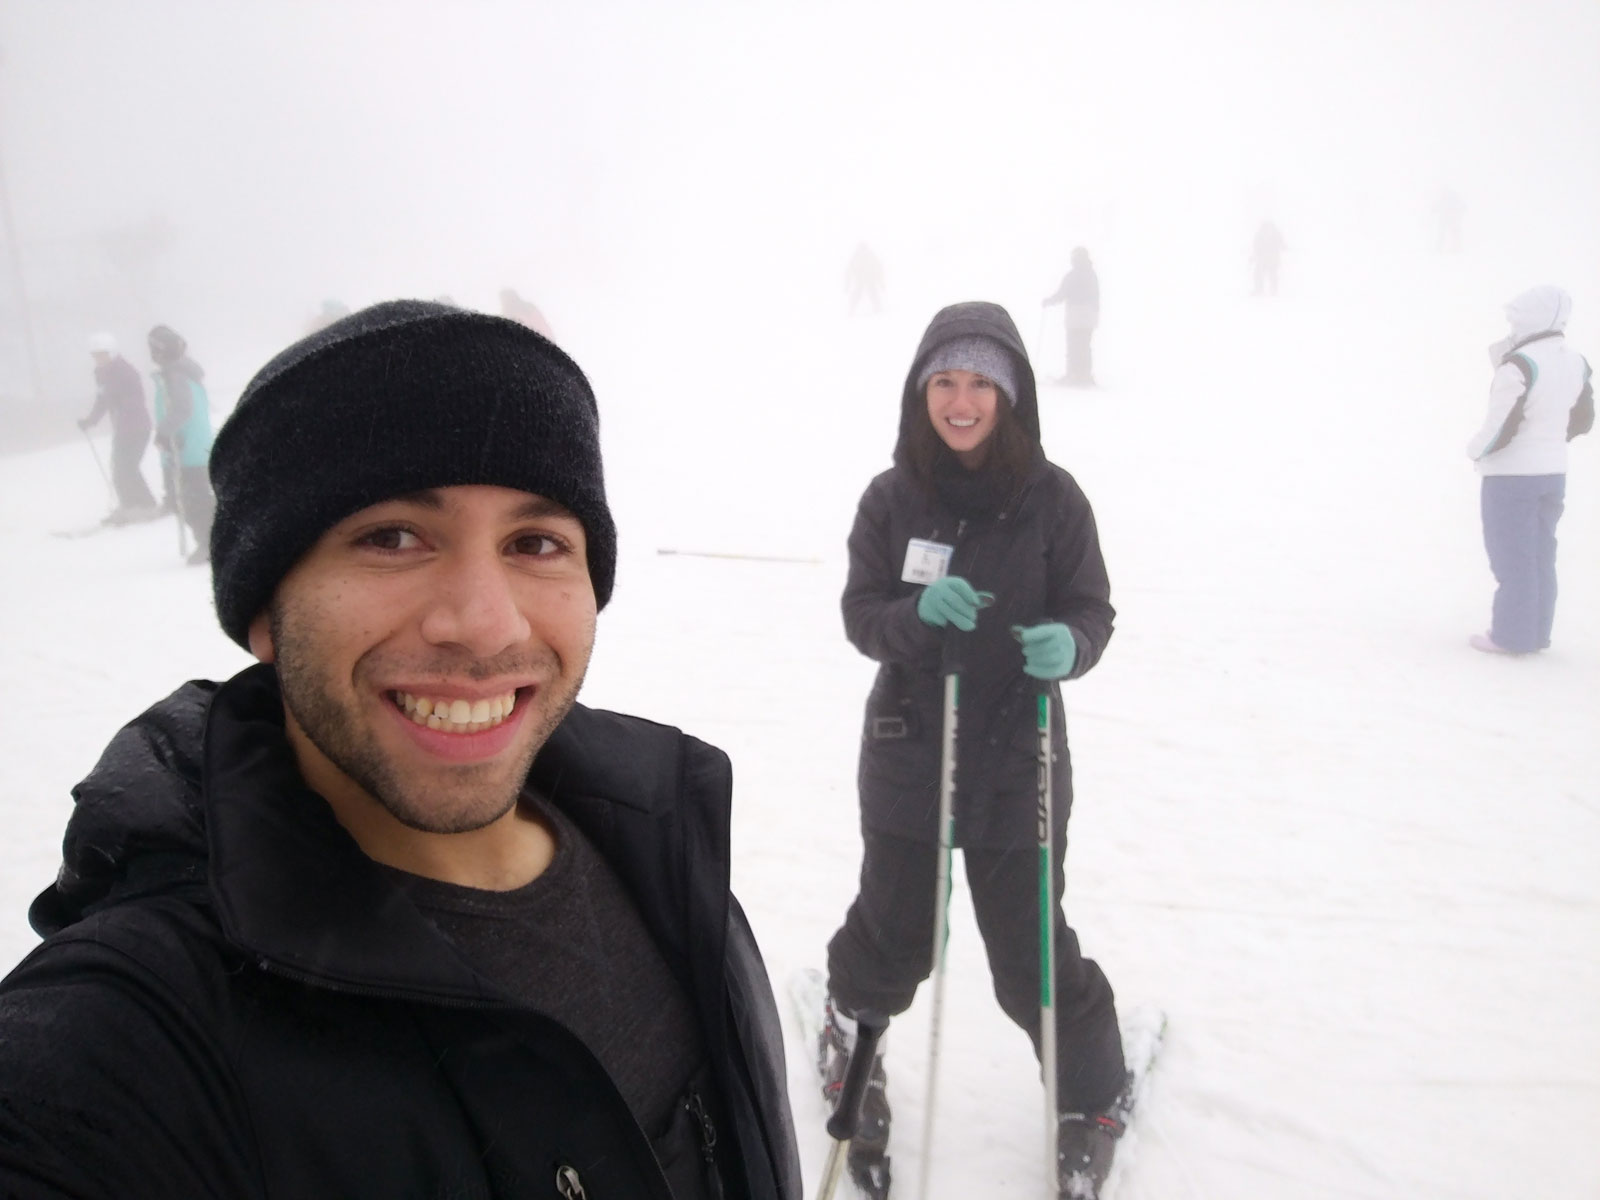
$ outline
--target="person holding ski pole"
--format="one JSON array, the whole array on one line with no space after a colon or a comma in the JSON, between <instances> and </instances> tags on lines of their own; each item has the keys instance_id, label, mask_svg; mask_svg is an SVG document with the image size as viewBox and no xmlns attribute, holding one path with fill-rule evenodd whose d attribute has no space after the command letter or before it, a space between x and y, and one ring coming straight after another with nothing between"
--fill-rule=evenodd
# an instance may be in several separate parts
<instances>
[{"instance_id":1,"label":"person holding ski pole","mask_svg":"<svg viewBox=\"0 0 1600 1200\"><path fill-rule=\"evenodd\" d=\"M166 490L164 508L177 514L193 533L196 547L187 560L192 566L209 562L210 554L209 540L215 505L207 471L212 443L212 425L203 369L187 354L187 341L167 325L156 325L147 336L149 352L156 368L153 373L156 419L154 440L161 453Z\"/></svg>"},{"instance_id":2,"label":"person holding ski pole","mask_svg":"<svg viewBox=\"0 0 1600 1200\"><path fill-rule=\"evenodd\" d=\"M118 506L103 521L110 526L148 519L160 511L139 467L153 430L139 373L119 352L115 337L109 333L94 333L88 343L95 370L96 400L92 410L77 423L86 432L109 414L112 433L111 478Z\"/></svg>"},{"instance_id":3,"label":"person holding ski pole","mask_svg":"<svg viewBox=\"0 0 1600 1200\"><path fill-rule=\"evenodd\" d=\"M1100 308L1100 291L1097 275L1086 247L1078 246L1072 252L1070 268L1056 291L1042 300L1041 306L1046 308L1059 304L1064 305L1065 346L1066 350L1065 371L1058 381L1070 387L1094 387L1092 348L1092 339L1099 322Z\"/></svg>"},{"instance_id":4,"label":"person holding ski pole","mask_svg":"<svg viewBox=\"0 0 1600 1200\"><path fill-rule=\"evenodd\" d=\"M953 820L1001 1009L1040 1047L1040 941L1038 695L1042 680L1053 694L1052 893L1057 1061L1060 1183L1088 1157L1102 1179L1121 1131L1118 1104L1127 1081L1113 992L1101 968L1084 956L1063 912L1065 832L1073 794L1058 684L1091 670L1111 637L1114 613L1091 505L1071 474L1047 460L1041 447L1035 376L1009 313L994 303L968 302L941 309L925 332L906 378L893 466L869 483L849 537L849 571L841 606L847 636L881 666L867 701L858 776L864 849L858 893L828 947L828 1002L818 1049L826 1095L843 1069L857 1012L902 1013L932 969L935 937L945 650L953 639L960 663ZM881 1056L851 1153L851 1174L870 1191L886 1192L890 1113Z\"/></svg>"}]
</instances>

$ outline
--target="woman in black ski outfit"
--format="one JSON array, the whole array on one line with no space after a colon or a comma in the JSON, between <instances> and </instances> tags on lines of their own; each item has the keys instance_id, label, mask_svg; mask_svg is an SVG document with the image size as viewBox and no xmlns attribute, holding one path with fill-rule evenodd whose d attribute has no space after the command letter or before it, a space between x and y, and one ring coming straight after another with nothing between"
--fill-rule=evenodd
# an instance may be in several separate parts
<instances>
[{"instance_id":1,"label":"woman in black ski outfit","mask_svg":"<svg viewBox=\"0 0 1600 1200\"><path fill-rule=\"evenodd\" d=\"M1039 975L1036 697L1042 681L1053 695L1057 1063L1063 1171L1088 1156L1097 1175L1110 1164L1125 1070L1112 990L1099 966L1084 957L1060 907L1071 775L1057 681L1075 679L1094 667L1111 635L1114 612L1090 504L1072 476L1043 457L1034 376L1016 327L1003 307L971 301L940 310L923 336L906 379L894 465L867 486L849 540L849 574L841 606L850 642L881 665L867 703L858 776L864 849L859 892L828 948L829 1011L820 1049L826 1079L839 1077L858 1011L903 1012L932 970L943 696L942 655L949 645L961 662L954 822L999 1004L1039 1047ZM852 1174L886 1184L888 1119L880 1060L852 1155Z\"/></svg>"}]
</instances>

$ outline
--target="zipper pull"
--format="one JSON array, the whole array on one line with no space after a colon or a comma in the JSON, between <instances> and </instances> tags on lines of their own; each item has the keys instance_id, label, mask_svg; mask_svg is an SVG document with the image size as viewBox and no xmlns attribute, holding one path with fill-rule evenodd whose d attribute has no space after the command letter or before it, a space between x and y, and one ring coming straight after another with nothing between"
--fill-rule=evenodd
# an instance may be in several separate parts
<instances>
[{"instance_id":1,"label":"zipper pull","mask_svg":"<svg viewBox=\"0 0 1600 1200\"><path fill-rule=\"evenodd\" d=\"M718 1200L724 1196L721 1178L715 1163L715 1147L717 1143L716 1127L704 1102L698 1091L691 1089L684 1103L685 1108L700 1128L701 1153L704 1163L709 1195Z\"/></svg>"},{"instance_id":2,"label":"zipper pull","mask_svg":"<svg viewBox=\"0 0 1600 1200\"><path fill-rule=\"evenodd\" d=\"M587 1194L575 1169L567 1165L560 1165L556 1171L555 1184L557 1192L565 1200L587 1200Z\"/></svg>"}]
</instances>

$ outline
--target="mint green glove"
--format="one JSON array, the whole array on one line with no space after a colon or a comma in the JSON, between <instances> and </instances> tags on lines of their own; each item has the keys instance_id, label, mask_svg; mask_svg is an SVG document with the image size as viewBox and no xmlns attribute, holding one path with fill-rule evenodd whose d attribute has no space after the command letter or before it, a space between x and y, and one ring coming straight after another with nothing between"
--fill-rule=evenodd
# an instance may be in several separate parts
<instances>
[{"instance_id":1,"label":"mint green glove","mask_svg":"<svg viewBox=\"0 0 1600 1200\"><path fill-rule=\"evenodd\" d=\"M969 632L975 629L977 611L993 602L993 593L976 591L963 577L946 576L927 586L919 597L917 603L917 615L924 623L937 628L953 625L959 630Z\"/></svg>"},{"instance_id":2,"label":"mint green glove","mask_svg":"<svg viewBox=\"0 0 1600 1200\"><path fill-rule=\"evenodd\" d=\"M1039 680L1056 680L1071 675L1077 656L1077 646L1075 638L1067 625L1053 622L1027 627L1018 627L1014 630L1022 647L1025 662L1024 673Z\"/></svg>"}]
</instances>

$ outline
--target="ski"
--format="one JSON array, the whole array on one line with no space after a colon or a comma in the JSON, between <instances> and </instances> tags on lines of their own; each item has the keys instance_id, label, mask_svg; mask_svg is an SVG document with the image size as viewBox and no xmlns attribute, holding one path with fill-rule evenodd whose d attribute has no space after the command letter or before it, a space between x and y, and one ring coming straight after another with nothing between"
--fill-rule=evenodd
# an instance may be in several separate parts
<instances>
[{"instance_id":1,"label":"ski","mask_svg":"<svg viewBox=\"0 0 1600 1200\"><path fill-rule=\"evenodd\" d=\"M50 531L52 536L68 539L76 539L104 532L157 521L170 514L159 507L122 514L104 517L88 525L74 528Z\"/></svg>"},{"instance_id":2,"label":"ski","mask_svg":"<svg viewBox=\"0 0 1600 1200\"><path fill-rule=\"evenodd\" d=\"M801 1038L801 1042L814 1056L823 1025L826 999L826 981L822 972L815 968L805 967L794 971L788 979L788 996L792 1016Z\"/></svg>"},{"instance_id":3,"label":"ski","mask_svg":"<svg viewBox=\"0 0 1600 1200\"><path fill-rule=\"evenodd\" d=\"M1132 1169L1137 1140L1137 1114L1167 1035L1168 1019L1165 1010L1155 1005L1140 1005L1123 1014L1121 1020L1127 1083L1110 1116L1121 1128L1114 1155L1103 1175L1090 1171L1074 1172L1064 1168L1058 1181L1060 1200L1115 1200L1122 1178ZM807 1053L813 1056L819 1080L824 1082L826 1062L820 1051L827 994L825 975L818 969L806 967L790 973L787 994L791 1016ZM890 1181L887 1156L854 1155L849 1162L849 1175L860 1196L872 1200L888 1200Z\"/></svg>"},{"instance_id":4,"label":"ski","mask_svg":"<svg viewBox=\"0 0 1600 1200\"><path fill-rule=\"evenodd\" d=\"M1122 1178L1131 1168L1132 1152L1136 1144L1136 1114L1166 1036L1168 1017L1162 1008L1146 1005L1134 1009L1122 1018L1122 1034L1127 1081L1120 1097L1107 1117L1099 1119L1120 1127L1111 1161L1091 1161L1088 1155L1081 1165L1067 1163L1070 1151L1064 1145L1061 1152L1061 1169L1058 1180L1060 1200L1114 1200Z\"/></svg>"},{"instance_id":5,"label":"ski","mask_svg":"<svg viewBox=\"0 0 1600 1200\"><path fill-rule=\"evenodd\" d=\"M826 1058L821 1048L827 998L826 978L819 969L807 967L798 969L789 976L787 991L792 1017L806 1052L812 1055L819 1082L826 1086ZM858 1194L866 1200L888 1200L890 1184L889 1157L882 1152L865 1151L852 1142L846 1161L847 1173ZM824 1103L832 1104L824 1090Z\"/></svg>"},{"instance_id":6,"label":"ski","mask_svg":"<svg viewBox=\"0 0 1600 1200\"><path fill-rule=\"evenodd\" d=\"M65 539L79 539L110 530L118 527L101 520L87 526L50 531L52 536Z\"/></svg>"}]
</instances>

